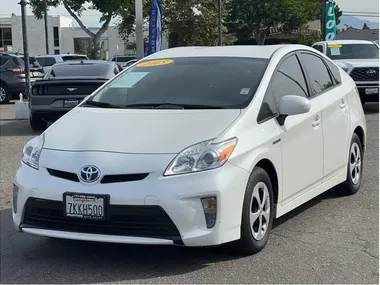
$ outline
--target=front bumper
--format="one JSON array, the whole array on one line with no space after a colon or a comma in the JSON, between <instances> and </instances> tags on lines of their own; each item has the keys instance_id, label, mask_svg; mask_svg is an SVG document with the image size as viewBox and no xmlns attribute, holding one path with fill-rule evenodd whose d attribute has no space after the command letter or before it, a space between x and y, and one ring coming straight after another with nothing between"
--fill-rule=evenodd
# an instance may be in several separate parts
<instances>
[{"instance_id":1,"label":"front bumper","mask_svg":"<svg viewBox=\"0 0 380 285\"><path fill-rule=\"evenodd\" d=\"M144 244L173 244L189 246L207 246L216 245L239 239L242 207L246 185L249 177L249 173L231 163L227 163L219 169L192 174L167 177L162 177L162 171L171 160L174 155L155 155L149 159L142 156L117 154L93 153L76 153L77 158L71 165L81 162L77 166L90 165L103 165L102 173L117 173L112 167L121 169L126 174L134 161L139 160L139 165L149 165L146 159L150 160L150 165L147 170L149 174L146 178L138 181L122 182L90 185L52 176L44 165L36 170L22 163L16 175L14 183L19 189L14 202L17 206L17 212L13 209L13 221L17 230L38 235L71 239L108 242ZM63 193L68 191L76 193L109 194L110 213L123 219L111 218L102 223L90 222L78 219L68 221L63 216ZM217 213L215 227L207 228L201 197L215 196L217 200ZM63 161L59 162L54 157L50 156L51 163L48 167L64 170L71 168ZM129 161L129 166L124 167L119 165L120 160ZM57 152L59 157L66 152ZM35 223L39 218L43 222ZM42 166L44 160L41 155Z\"/></svg>"},{"instance_id":2,"label":"front bumper","mask_svg":"<svg viewBox=\"0 0 380 285\"><path fill-rule=\"evenodd\" d=\"M379 82L364 82L366 83L360 82L356 82L356 85L358 89L360 96L364 101L369 102L379 102ZM377 92L371 93L372 94L367 94L366 90L370 90L369 89L373 90L377 89Z\"/></svg>"}]
</instances>

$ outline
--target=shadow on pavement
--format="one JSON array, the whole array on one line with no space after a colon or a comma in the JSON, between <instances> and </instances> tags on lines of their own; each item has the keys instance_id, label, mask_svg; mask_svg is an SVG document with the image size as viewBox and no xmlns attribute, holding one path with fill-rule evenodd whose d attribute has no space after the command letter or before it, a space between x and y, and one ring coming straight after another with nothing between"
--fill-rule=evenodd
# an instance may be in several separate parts
<instances>
[{"instance_id":1,"label":"shadow on pavement","mask_svg":"<svg viewBox=\"0 0 380 285\"><path fill-rule=\"evenodd\" d=\"M0 136L38 136L40 133L32 130L29 124L29 120L16 120L18 121L12 120L13 121L7 120L0 120Z\"/></svg>"},{"instance_id":2,"label":"shadow on pavement","mask_svg":"<svg viewBox=\"0 0 380 285\"><path fill-rule=\"evenodd\" d=\"M145 246L101 243L54 239L29 235L24 233L19 233L15 231L12 224L11 209L1 211L1 258L2 262L1 283L94 283L124 281L140 279L147 279L186 274L207 267L209 263L216 263L240 258L241 256L229 252L227 246L204 248L190 248L171 246Z\"/></svg>"}]
</instances>

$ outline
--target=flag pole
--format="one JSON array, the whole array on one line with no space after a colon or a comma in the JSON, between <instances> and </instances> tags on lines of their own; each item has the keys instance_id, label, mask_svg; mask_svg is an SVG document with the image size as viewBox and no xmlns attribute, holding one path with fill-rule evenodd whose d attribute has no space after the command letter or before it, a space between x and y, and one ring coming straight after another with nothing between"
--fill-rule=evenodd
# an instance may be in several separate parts
<instances>
[{"instance_id":1,"label":"flag pole","mask_svg":"<svg viewBox=\"0 0 380 285\"><path fill-rule=\"evenodd\" d=\"M136 52L137 60L141 60L144 56L144 49L143 30L143 5L142 0L135 0L135 5L136 33Z\"/></svg>"}]
</instances>

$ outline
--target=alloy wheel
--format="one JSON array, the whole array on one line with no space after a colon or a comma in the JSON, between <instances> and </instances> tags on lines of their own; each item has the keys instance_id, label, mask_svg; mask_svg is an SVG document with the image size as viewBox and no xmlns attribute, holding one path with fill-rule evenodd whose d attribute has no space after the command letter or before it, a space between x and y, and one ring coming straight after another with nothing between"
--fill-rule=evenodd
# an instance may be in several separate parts
<instances>
[{"instance_id":1,"label":"alloy wheel","mask_svg":"<svg viewBox=\"0 0 380 285\"><path fill-rule=\"evenodd\" d=\"M7 95L5 90L4 88L0 86L0 102L3 102L6 98Z\"/></svg>"},{"instance_id":2,"label":"alloy wheel","mask_svg":"<svg viewBox=\"0 0 380 285\"><path fill-rule=\"evenodd\" d=\"M350 165L349 163L350 174L351 180L354 185L356 185L360 182L361 176L361 169L362 171L361 164L362 162L361 157L361 153L359 145L356 142L352 144L350 154Z\"/></svg>"},{"instance_id":3,"label":"alloy wheel","mask_svg":"<svg viewBox=\"0 0 380 285\"><path fill-rule=\"evenodd\" d=\"M269 190L264 182L259 182L254 187L252 196L251 201L250 224L251 232L255 240L259 241L263 239L268 229L270 218L270 201Z\"/></svg>"}]
</instances>

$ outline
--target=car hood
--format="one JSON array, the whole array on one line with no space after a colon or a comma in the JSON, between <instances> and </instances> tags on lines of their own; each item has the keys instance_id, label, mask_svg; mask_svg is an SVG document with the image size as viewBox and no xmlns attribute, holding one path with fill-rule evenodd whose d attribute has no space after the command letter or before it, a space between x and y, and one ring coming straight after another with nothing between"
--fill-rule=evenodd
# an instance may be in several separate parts
<instances>
[{"instance_id":1,"label":"car hood","mask_svg":"<svg viewBox=\"0 0 380 285\"><path fill-rule=\"evenodd\" d=\"M62 117L48 128L45 132L45 141L44 148L48 149L68 151L97 151L142 154L150 154L177 153L189 146L202 141L218 137L231 123L239 117L241 111L237 109L197 110L161 110L123 109L109 109L77 107Z\"/></svg>"},{"instance_id":2,"label":"car hood","mask_svg":"<svg viewBox=\"0 0 380 285\"><path fill-rule=\"evenodd\" d=\"M346 60L334 60L335 63L339 66L343 68L348 68L348 69L356 67L379 67L379 63L378 59L348 59Z\"/></svg>"}]
</instances>

